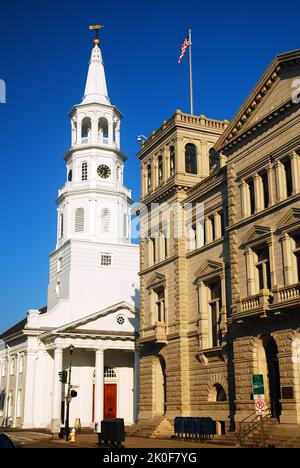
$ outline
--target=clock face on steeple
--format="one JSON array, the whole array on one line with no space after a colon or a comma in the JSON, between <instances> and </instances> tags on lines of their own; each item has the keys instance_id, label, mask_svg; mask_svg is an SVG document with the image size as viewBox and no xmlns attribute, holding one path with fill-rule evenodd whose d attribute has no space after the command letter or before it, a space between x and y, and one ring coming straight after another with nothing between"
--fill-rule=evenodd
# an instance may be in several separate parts
<instances>
[{"instance_id":1,"label":"clock face on steeple","mask_svg":"<svg viewBox=\"0 0 300 468\"><path fill-rule=\"evenodd\" d=\"M103 164L102 164L98 166L97 171L98 176L105 179L109 178L111 174L111 170L110 169L107 165Z\"/></svg>"}]
</instances>

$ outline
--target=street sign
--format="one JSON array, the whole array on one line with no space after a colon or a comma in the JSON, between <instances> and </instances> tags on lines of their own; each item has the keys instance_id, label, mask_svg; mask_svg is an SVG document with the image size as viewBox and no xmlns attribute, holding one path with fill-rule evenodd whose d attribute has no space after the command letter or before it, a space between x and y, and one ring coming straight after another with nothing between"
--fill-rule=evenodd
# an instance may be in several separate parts
<instances>
[{"instance_id":1,"label":"street sign","mask_svg":"<svg viewBox=\"0 0 300 468\"><path fill-rule=\"evenodd\" d=\"M254 396L255 404L255 410L257 415L263 415L266 408L265 395L256 395Z\"/></svg>"},{"instance_id":2,"label":"street sign","mask_svg":"<svg viewBox=\"0 0 300 468\"><path fill-rule=\"evenodd\" d=\"M265 394L264 387L264 383L263 374L254 374L252 377L253 393L254 397L256 395L263 395Z\"/></svg>"}]
</instances>

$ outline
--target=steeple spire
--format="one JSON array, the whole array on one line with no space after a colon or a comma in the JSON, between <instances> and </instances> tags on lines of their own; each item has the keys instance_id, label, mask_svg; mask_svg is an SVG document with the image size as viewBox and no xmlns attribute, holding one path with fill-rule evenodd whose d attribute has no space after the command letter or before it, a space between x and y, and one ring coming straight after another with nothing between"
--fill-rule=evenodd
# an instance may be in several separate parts
<instances>
[{"instance_id":1,"label":"steeple spire","mask_svg":"<svg viewBox=\"0 0 300 468\"><path fill-rule=\"evenodd\" d=\"M94 47L92 51L91 58L90 62L84 96L82 104L90 104L95 103L102 104L106 104L110 105L107 89L105 74L101 51L99 47L98 31L104 26L90 26L90 29L95 29L96 33L96 36L94 40Z\"/></svg>"}]
</instances>

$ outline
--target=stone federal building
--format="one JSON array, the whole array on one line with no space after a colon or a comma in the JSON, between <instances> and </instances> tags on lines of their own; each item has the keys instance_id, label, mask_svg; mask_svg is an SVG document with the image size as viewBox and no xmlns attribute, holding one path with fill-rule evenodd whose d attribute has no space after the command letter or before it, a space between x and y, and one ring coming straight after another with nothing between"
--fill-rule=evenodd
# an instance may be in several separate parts
<instances>
[{"instance_id":1,"label":"stone federal building","mask_svg":"<svg viewBox=\"0 0 300 468\"><path fill-rule=\"evenodd\" d=\"M266 398L270 405L272 416L280 419L281 423L300 424L300 117L300 101L296 88L300 75L300 49L276 57L238 111L231 123L183 113L179 110L143 143L138 155L141 164L142 192L140 203L141 242L140 277L141 282L140 369L140 422L157 427L163 422L171 422L177 416L208 416L220 422L226 431L255 411L252 390L252 374L264 374ZM187 236L174 236L174 214L165 220L158 207L154 214L149 207L153 204L190 204L203 206L204 221L199 221L193 208L184 220Z\"/></svg>"}]
</instances>

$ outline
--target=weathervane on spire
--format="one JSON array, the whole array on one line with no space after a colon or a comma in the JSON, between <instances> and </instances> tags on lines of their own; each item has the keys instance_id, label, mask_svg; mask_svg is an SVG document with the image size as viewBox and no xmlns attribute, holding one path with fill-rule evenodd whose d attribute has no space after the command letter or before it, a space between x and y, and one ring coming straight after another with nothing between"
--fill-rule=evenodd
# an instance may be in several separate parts
<instances>
[{"instance_id":1,"label":"weathervane on spire","mask_svg":"<svg viewBox=\"0 0 300 468\"><path fill-rule=\"evenodd\" d=\"M103 27L104 29L104 25L92 25L88 27L91 30L95 30L95 35L94 44L95 46L99 46L100 42L99 37L99 32Z\"/></svg>"}]
</instances>

